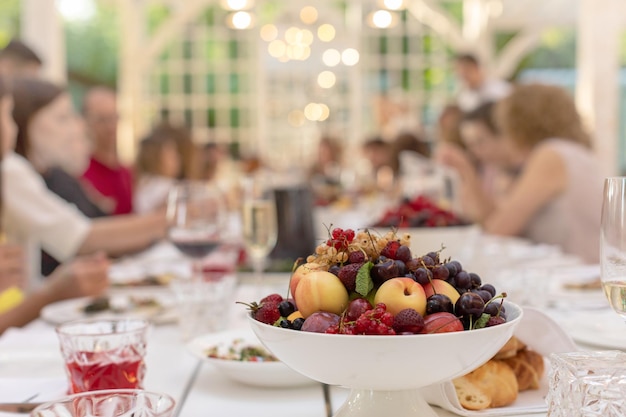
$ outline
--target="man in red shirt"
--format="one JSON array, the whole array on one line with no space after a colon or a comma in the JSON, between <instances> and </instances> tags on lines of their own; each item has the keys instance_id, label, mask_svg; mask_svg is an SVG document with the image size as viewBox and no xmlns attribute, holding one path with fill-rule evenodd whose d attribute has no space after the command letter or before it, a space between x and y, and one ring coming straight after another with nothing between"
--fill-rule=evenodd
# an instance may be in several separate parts
<instances>
[{"instance_id":1,"label":"man in red shirt","mask_svg":"<svg viewBox=\"0 0 626 417\"><path fill-rule=\"evenodd\" d=\"M133 182L131 170L120 163L117 151L117 126L118 118L116 98L116 94L113 90L103 87L95 87L88 91L84 98L83 105L83 111L89 135L91 139L93 149L89 166L83 177L91 191L90 195L96 201L110 214L126 214L132 212L132 188Z\"/></svg>"}]
</instances>

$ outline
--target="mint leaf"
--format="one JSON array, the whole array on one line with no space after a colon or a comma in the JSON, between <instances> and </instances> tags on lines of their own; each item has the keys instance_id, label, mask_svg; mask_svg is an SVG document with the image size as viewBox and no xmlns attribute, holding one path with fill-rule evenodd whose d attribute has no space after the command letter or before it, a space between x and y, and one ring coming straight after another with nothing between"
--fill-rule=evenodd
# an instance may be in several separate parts
<instances>
[{"instance_id":1,"label":"mint leaf","mask_svg":"<svg viewBox=\"0 0 626 417\"><path fill-rule=\"evenodd\" d=\"M356 282L356 292L365 297L367 296L369 292L373 289L374 285L370 275L370 271L374 265L371 261L369 261L360 267L357 273Z\"/></svg>"},{"instance_id":2,"label":"mint leaf","mask_svg":"<svg viewBox=\"0 0 626 417\"><path fill-rule=\"evenodd\" d=\"M487 324L491 316L489 314L483 313L475 322L473 328L474 329L478 329L486 327Z\"/></svg>"}]
</instances>

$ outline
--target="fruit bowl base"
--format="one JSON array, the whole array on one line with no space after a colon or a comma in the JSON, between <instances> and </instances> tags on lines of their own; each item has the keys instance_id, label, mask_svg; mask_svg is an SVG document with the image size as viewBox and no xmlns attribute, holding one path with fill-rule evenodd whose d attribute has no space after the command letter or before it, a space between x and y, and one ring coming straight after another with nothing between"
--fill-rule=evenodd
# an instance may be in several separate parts
<instances>
[{"instance_id":1,"label":"fruit bowl base","mask_svg":"<svg viewBox=\"0 0 626 417\"><path fill-rule=\"evenodd\" d=\"M383 416L406 417L437 417L437 415L422 396L419 390L381 391L358 389L352 389L348 398L345 402L332 417L378 417Z\"/></svg>"}]
</instances>

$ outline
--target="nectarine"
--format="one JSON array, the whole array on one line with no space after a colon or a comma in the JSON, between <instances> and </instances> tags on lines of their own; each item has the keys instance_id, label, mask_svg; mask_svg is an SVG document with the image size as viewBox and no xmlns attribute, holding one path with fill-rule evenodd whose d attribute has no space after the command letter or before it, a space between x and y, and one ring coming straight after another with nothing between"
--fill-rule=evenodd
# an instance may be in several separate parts
<instances>
[{"instance_id":1,"label":"nectarine","mask_svg":"<svg viewBox=\"0 0 626 417\"><path fill-rule=\"evenodd\" d=\"M347 306L349 301L349 294L345 287L338 277L333 274L326 271L312 271L302 276L297 286L294 294L299 311L305 319L315 312L324 311L340 315Z\"/></svg>"},{"instance_id":2,"label":"nectarine","mask_svg":"<svg viewBox=\"0 0 626 417\"><path fill-rule=\"evenodd\" d=\"M422 286L410 278L398 277L385 281L377 290L374 300L374 304L383 303L387 306L387 311L394 315L394 316L402 310L408 308L412 308L424 316L426 311L426 296Z\"/></svg>"}]
</instances>

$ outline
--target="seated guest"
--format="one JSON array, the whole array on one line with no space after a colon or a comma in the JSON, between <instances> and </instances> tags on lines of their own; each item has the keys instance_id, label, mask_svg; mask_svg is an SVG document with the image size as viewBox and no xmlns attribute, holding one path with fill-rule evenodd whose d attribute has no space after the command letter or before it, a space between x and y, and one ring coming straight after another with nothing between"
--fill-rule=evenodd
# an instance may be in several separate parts
<instances>
[{"instance_id":1,"label":"seated guest","mask_svg":"<svg viewBox=\"0 0 626 417\"><path fill-rule=\"evenodd\" d=\"M136 188L134 195L134 205L136 213L147 213L164 206L169 192L179 176L181 171L181 159L175 139L164 133L154 132L141 141L135 166Z\"/></svg>"},{"instance_id":2,"label":"seated guest","mask_svg":"<svg viewBox=\"0 0 626 417\"><path fill-rule=\"evenodd\" d=\"M83 103L83 112L86 123L88 135L91 140L92 152L90 163L83 177L93 188L94 193L109 203L110 207L110 214L127 214L132 212L132 188L133 182L131 170L119 161L117 147L117 127L118 117L116 99L116 95L113 90L103 87L95 87L86 93Z\"/></svg>"},{"instance_id":3,"label":"seated guest","mask_svg":"<svg viewBox=\"0 0 626 417\"><path fill-rule=\"evenodd\" d=\"M599 262L599 238L603 180L598 165L591 150L591 139L584 130L573 100L567 92L559 87L537 84L517 86L509 96L497 103L495 111L496 124L501 131L502 139L511 151L511 165L521 170L509 191L497 204L485 194L478 174L473 164L462 154L445 154L441 160L459 171L464 195L464 201L471 207L468 211L476 222L480 222L488 233L526 237L536 242L559 245L567 252L576 255L589 262Z\"/></svg>"},{"instance_id":4,"label":"seated guest","mask_svg":"<svg viewBox=\"0 0 626 417\"><path fill-rule=\"evenodd\" d=\"M78 254L89 254L100 250L112 256L122 255L143 249L165 236L166 224L164 211L142 216L135 215L89 219L75 207L47 189L39 169L44 169L56 161L50 155L59 157L56 151L43 157L38 150L41 138L29 138L28 130L16 136L16 127L11 114L13 99L7 88L0 92L0 118L6 126L6 136L1 140L4 153L2 165L5 196L2 213L2 221L6 233L19 243L27 244L29 260L38 266L29 271L32 279L37 280L40 264L38 250L43 249L59 261L65 261ZM71 122L74 115L69 95L65 92L47 105L54 108L55 117L50 119L50 132L58 132L59 126ZM22 79L18 83L46 83L43 81ZM22 124L29 127L29 120ZM23 154L12 152L14 148ZM31 91L19 88L20 92ZM21 96L19 100L28 100ZM16 138L21 142L16 144Z\"/></svg>"},{"instance_id":5,"label":"seated guest","mask_svg":"<svg viewBox=\"0 0 626 417\"><path fill-rule=\"evenodd\" d=\"M13 39L0 51L0 76L7 78L26 77L38 77L40 73L42 65L42 61L34 51L21 41Z\"/></svg>"}]
</instances>

